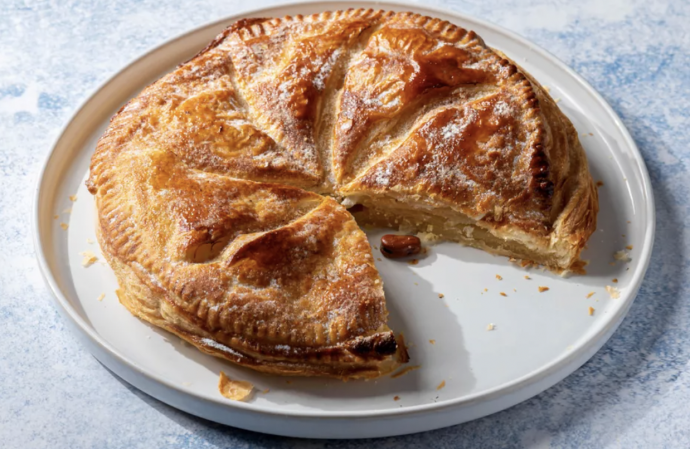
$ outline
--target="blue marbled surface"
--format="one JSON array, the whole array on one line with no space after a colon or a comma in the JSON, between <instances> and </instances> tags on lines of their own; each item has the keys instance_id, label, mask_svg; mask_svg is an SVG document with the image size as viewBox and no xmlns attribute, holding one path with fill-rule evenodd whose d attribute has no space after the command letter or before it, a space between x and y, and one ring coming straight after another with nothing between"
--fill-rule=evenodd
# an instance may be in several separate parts
<instances>
[{"instance_id":1,"label":"blue marbled surface","mask_svg":"<svg viewBox=\"0 0 690 449\"><path fill-rule=\"evenodd\" d=\"M652 262L639 296L623 324L606 346L572 376L537 397L501 413L463 425L427 433L376 441L306 441L266 436L218 425L181 413L129 387L101 366L66 329L39 274L31 243L30 212L37 171L59 130L82 100L101 83L139 53L194 26L240 11L240 2L192 0L166 5L159 1L4 1L0 10L0 446L21 448L66 447L359 447L562 447L583 448L622 447L690 447L690 240L686 225L690 200L690 1L564 0L424 1L492 21L515 31L552 52L585 77L617 110L642 151L653 181L657 210L657 234ZM253 0L251 8L273 3Z\"/></svg>"}]
</instances>

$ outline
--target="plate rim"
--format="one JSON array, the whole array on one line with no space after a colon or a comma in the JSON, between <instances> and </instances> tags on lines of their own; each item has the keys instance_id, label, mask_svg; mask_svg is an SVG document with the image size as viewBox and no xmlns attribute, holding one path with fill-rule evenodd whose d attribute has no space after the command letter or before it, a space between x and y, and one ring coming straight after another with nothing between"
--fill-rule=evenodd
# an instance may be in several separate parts
<instances>
[{"instance_id":1,"label":"plate rim","mask_svg":"<svg viewBox=\"0 0 690 449\"><path fill-rule=\"evenodd\" d=\"M490 401L525 389L534 385L574 363L599 343L603 346L626 316L640 289L649 265L653 249L656 224L656 211L652 184L646 164L634 140L618 115L604 98L580 75L551 53L516 33L497 24L449 9L394 0L371 1L359 0L348 2L353 7L386 9L387 6L427 11L431 14L437 13L454 17L460 22L476 23L527 47L532 51L549 60L586 90L616 126L635 161L642 182L641 189L647 210L647 217L640 260L632 275L633 280L624 299L625 304L606 320L588 340L579 343L570 350L537 369L520 377L484 391L435 403L423 404L396 409L382 409L355 411L306 410L280 410L254 404L206 397L194 393L152 372L132 361L102 338L74 309L59 287L46 259L40 227L40 204L45 176L53 161L57 148L66 132L89 104L110 84L124 72L164 48L172 45L206 28L212 28L272 9L297 6L326 7L338 0L301 0L297 1L282 1L271 5L250 9L240 9L237 13L204 23L174 36L146 50L133 58L105 80L78 105L59 131L43 161L36 180L32 208L32 231L34 248L42 277L64 315L89 339L121 364L152 381L174 390L178 393L195 399L245 411L286 417L330 419L393 417L440 411L469 405L473 403ZM570 375L592 356L589 356L559 381ZM553 386L549 385L540 392Z\"/></svg>"}]
</instances>

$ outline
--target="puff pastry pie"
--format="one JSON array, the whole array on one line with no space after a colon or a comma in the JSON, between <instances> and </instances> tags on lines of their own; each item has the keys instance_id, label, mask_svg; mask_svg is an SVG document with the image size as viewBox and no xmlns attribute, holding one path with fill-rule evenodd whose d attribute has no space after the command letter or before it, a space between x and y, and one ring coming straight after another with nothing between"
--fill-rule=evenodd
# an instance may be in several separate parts
<instances>
[{"instance_id":1,"label":"puff pastry pie","mask_svg":"<svg viewBox=\"0 0 690 449\"><path fill-rule=\"evenodd\" d=\"M434 234L495 253L532 261L557 269L573 269L596 222L597 196L576 131L542 87L506 57L486 46L476 34L437 19L412 14L359 9L277 19L246 19L233 24L198 55L141 92L118 112L96 147L87 184L97 203L99 244L118 278L120 302L136 316L174 333L208 353L257 370L277 374L369 378L390 372L408 359L404 345L386 325L387 313L382 286L367 239L346 207L360 204L357 221Z\"/></svg>"}]
</instances>

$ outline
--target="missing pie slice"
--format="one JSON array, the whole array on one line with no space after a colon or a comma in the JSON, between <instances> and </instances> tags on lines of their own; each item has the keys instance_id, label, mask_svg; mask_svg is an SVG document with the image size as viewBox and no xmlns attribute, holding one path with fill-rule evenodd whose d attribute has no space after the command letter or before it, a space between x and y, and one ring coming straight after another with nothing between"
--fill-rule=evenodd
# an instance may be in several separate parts
<instances>
[{"instance_id":1,"label":"missing pie slice","mask_svg":"<svg viewBox=\"0 0 690 449\"><path fill-rule=\"evenodd\" d=\"M367 239L345 207L360 204L357 221L430 233L495 253L532 261L560 271L579 267L579 254L596 225L597 195L575 130L542 87L504 56L486 46L478 36L446 22L413 14L359 9L277 19L246 19L233 24L198 55L144 90L119 111L98 143L87 184L97 203L98 235L103 253L118 277L120 302L136 316L176 334L203 351L253 369L276 374L370 379L390 372L409 360L403 341L388 328L383 289Z\"/></svg>"}]
</instances>

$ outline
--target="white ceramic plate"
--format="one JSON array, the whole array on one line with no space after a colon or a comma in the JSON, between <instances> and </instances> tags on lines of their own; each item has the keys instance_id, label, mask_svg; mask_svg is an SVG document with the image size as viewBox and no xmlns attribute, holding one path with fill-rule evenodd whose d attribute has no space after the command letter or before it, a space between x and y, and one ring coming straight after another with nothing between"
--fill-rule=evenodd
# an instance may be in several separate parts
<instances>
[{"instance_id":1,"label":"white ceramic plate","mask_svg":"<svg viewBox=\"0 0 690 449\"><path fill-rule=\"evenodd\" d=\"M581 366L606 342L626 314L641 284L651 253L654 230L654 209L650 181L637 148L615 113L587 83L552 56L523 39L496 26L451 12L410 5L376 3L379 8L413 11L445 19L477 32L488 44L505 52L547 86L580 133L595 181L601 179L599 225L583 258L591 260L587 275L564 278L538 270L524 270L505 259L447 242L433 247L429 255L416 266L384 259L376 262L385 283L391 328L404 332L410 345L411 364L422 367L400 378L362 382L274 377L259 374L207 356L172 336L131 316L118 302L113 291L118 287L112 270L101 262L84 269L79 253L88 249L99 255L94 232L94 201L83 185L95 143L118 108L141 89L202 48L227 25L243 17L306 14L329 9L370 6L364 2L314 2L253 11L207 25L168 42L137 59L106 83L81 107L60 135L40 176L35 205L35 240L40 266L62 312L93 353L107 367L138 388L168 404L207 419L257 431L293 436L340 438L386 436L423 431L464 422L510 407L548 388ZM217 392L218 373L222 369L231 377L252 381L261 392L249 404L228 401ZM632 244L631 263L614 262L613 253ZM611 299L604 286L617 286L621 298ZM382 232L369 232L371 244L376 245ZM590 306L596 310L592 317L587 313ZM537 286L550 288L541 294ZM77 194L76 203L67 197Z\"/></svg>"}]
</instances>

